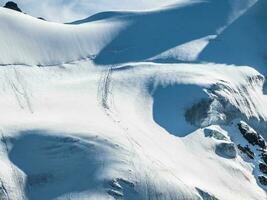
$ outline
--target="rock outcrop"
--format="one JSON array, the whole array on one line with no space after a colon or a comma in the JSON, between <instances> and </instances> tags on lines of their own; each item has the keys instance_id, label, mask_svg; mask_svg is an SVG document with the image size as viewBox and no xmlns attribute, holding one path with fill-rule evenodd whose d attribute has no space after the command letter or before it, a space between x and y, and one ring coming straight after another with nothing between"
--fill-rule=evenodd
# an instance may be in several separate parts
<instances>
[{"instance_id":1,"label":"rock outcrop","mask_svg":"<svg viewBox=\"0 0 267 200\"><path fill-rule=\"evenodd\" d=\"M257 145L263 149L267 148L266 147L266 144L264 138L248 125L245 122L241 121L238 125L238 127L240 131L243 136L249 143L253 145Z\"/></svg>"},{"instance_id":2,"label":"rock outcrop","mask_svg":"<svg viewBox=\"0 0 267 200\"><path fill-rule=\"evenodd\" d=\"M267 186L267 177L265 176L259 176L258 178L260 183L265 186Z\"/></svg>"},{"instance_id":3,"label":"rock outcrop","mask_svg":"<svg viewBox=\"0 0 267 200\"><path fill-rule=\"evenodd\" d=\"M267 175L267 165L262 163L260 163L259 166L260 171L266 175Z\"/></svg>"},{"instance_id":4,"label":"rock outcrop","mask_svg":"<svg viewBox=\"0 0 267 200\"><path fill-rule=\"evenodd\" d=\"M9 1L3 6L6 8L14 10L19 12L23 12L22 11L15 2L11 1Z\"/></svg>"},{"instance_id":5,"label":"rock outcrop","mask_svg":"<svg viewBox=\"0 0 267 200\"><path fill-rule=\"evenodd\" d=\"M215 150L216 154L220 155L221 156L229 159L233 159L236 158L237 154L236 147L235 149L235 145L236 144L232 143L224 142L226 143L221 143L217 145L216 144L216 148Z\"/></svg>"},{"instance_id":6,"label":"rock outcrop","mask_svg":"<svg viewBox=\"0 0 267 200\"><path fill-rule=\"evenodd\" d=\"M239 144L237 147L238 147L239 151L247 156L248 158L253 159L255 158L255 153L252 151L251 150L248 146L248 145L244 147Z\"/></svg>"},{"instance_id":7,"label":"rock outcrop","mask_svg":"<svg viewBox=\"0 0 267 200\"><path fill-rule=\"evenodd\" d=\"M261 155L261 159L263 160L266 165L267 163L267 152L264 151Z\"/></svg>"}]
</instances>

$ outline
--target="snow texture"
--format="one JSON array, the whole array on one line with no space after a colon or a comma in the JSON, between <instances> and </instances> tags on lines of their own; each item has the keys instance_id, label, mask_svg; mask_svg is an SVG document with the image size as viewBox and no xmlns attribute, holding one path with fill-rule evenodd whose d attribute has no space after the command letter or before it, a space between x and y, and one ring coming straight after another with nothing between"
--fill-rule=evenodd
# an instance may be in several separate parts
<instances>
[{"instance_id":1,"label":"snow texture","mask_svg":"<svg viewBox=\"0 0 267 200\"><path fill-rule=\"evenodd\" d=\"M267 150L265 145L253 145L239 128L240 122L252 134L263 142L267 140L267 99L264 93L266 70L266 22L266 0L250 1L223 1L219 0L195 1L176 1L168 6L158 4L149 8L144 6L141 10L106 11L81 20L66 24L44 21L28 15L4 8L0 8L0 106L1 110L0 121L0 200L95 200L103 199L148 200L260 200L267 199L267 186L262 184L266 176L263 169Z\"/></svg>"}]
</instances>

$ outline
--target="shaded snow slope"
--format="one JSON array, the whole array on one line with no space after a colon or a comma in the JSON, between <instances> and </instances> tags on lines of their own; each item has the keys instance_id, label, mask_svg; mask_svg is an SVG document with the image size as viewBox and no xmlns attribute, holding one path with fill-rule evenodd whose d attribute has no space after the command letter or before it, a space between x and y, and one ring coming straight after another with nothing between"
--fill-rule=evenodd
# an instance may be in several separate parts
<instances>
[{"instance_id":1,"label":"shaded snow slope","mask_svg":"<svg viewBox=\"0 0 267 200\"><path fill-rule=\"evenodd\" d=\"M193 1L193 3L171 7L163 10L159 10L141 13L134 13L131 15L126 15L126 19L130 21L131 23L126 29L120 32L115 39L110 42L96 57L95 62L98 64L115 64L136 61L143 61L153 57L165 51L188 42L202 38L207 36L216 34L220 27L224 26L227 22L230 9L230 4L226 1L215 1L209 2ZM174 22L173 19L177 19Z\"/></svg>"},{"instance_id":2,"label":"shaded snow slope","mask_svg":"<svg viewBox=\"0 0 267 200\"><path fill-rule=\"evenodd\" d=\"M267 8L267 2L264 0L260 0L248 11L227 28L225 31L209 44L206 48L200 55L199 59L202 60L212 62L229 64L242 65L247 65L252 66L265 75L267 74L266 67L266 63L267 41L266 37L267 31L266 20L267 16L266 12Z\"/></svg>"},{"instance_id":3,"label":"shaded snow slope","mask_svg":"<svg viewBox=\"0 0 267 200\"><path fill-rule=\"evenodd\" d=\"M45 22L21 13L17 13L3 8L0 9L1 40L0 47L1 56L0 61L1 65L15 64L38 65L55 65L88 58L94 59L95 63L100 64L115 64L136 61L151 60L164 60L164 62L179 61L188 61L195 60L204 47L208 44L210 37L213 38L223 27L229 23L229 19L232 15L237 16L238 12L233 12L235 7L232 1L222 1L218 0L208 1L197 1L187 1L163 8L150 11L134 12L110 12L97 14L82 21L74 22L75 25L67 25ZM172 51L171 56L156 57L161 54L174 48L179 50ZM246 4L237 10L244 10L247 6Z\"/></svg>"},{"instance_id":4,"label":"shaded snow slope","mask_svg":"<svg viewBox=\"0 0 267 200\"><path fill-rule=\"evenodd\" d=\"M109 12L98 14L75 24L61 24L45 22L26 15L2 8L0 10L0 78L0 108L2 112L0 116L0 165L0 200L86 200L90 199L161 200L231 200L235 199L250 200L261 200L267 198L267 187L263 181L266 173L261 166L267 164L266 142L267 100L263 90L265 80L260 58L255 55L256 50L265 50L255 40L244 33L245 40L254 45L244 58L237 55L232 59L222 52L220 45L232 45L228 39L234 38L239 31L239 24L247 24L247 17L254 20L254 12L260 13L266 2L260 1L229 26L229 19L232 15L233 5L226 1L195 1L155 10L142 12ZM255 29L256 38L264 39L264 30ZM243 12L250 4L238 4ZM244 48L242 41L235 39L236 45ZM212 63L196 63L198 59ZM222 42L215 42L217 38L223 37ZM233 31L235 36L224 36ZM262 146L256 146L260 138ZM235 50L236 46L227 50Z\"/></svg>"}]
</instances>

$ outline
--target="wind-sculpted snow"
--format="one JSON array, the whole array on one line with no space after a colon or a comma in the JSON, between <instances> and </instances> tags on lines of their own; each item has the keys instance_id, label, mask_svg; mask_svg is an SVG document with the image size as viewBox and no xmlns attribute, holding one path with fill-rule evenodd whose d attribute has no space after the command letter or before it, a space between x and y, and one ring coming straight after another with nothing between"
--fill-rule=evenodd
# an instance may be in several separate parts
<instances>
[{"instance_id":1,"label":"wind-sculpted snow","mask_svg":"<svg viewBox=\"0 0 267 200\"><path fill-rule=\"evenodd\" d=\"M208 99L208 95L204 92L202 88L197 85L177 84L166 86L160 86L152 91L153 99L153 116L154 120L169 132L177 136L184 136L191 133L197 129L197 128L191 125L186 120L191 121L192 118L196 118L196 121L200 121L203 118L205 118L205 113L208 107L204 105L202 107L203 111L195 113L194 111L198 111L200 110L194 109L193 113L187 114L187 109L190 110L191 106L207 99ZM179 121L179 123L176 122Z\"/></svg>"},{"instance_id":2,"label":"wind-sculpted snow","mask_svg":"<svg viewBox=\"0 0 267 200\"><path fill-rule=\"evenodd\" d=\"M200 54L199 59L210 62L222 63L226 64L245 65L251 66L255 68L260 72L265 75L267 74L266 68L266 64L267 40L266 36L267 32L266 20L267 16L266 12L267 6L267 1L263 0L259 0L254 6L232 24L214 40L208 45L204 51Z\"/></svg>"},{"instance_id":3,"label":"wind-sculpted snow","mask_svg":"<svg viewBox=\"0 0 267 200\"><path fill-rule=\"evenodd\" d=\"M228 14L229 16L230 4L226 1L221 1L207 2L195 1L193 4L168 8L149 12L134 13L121 18L131 21L131 23L126 29L120 32L115 39L110 42L96 57L95 62L99 64L114 64L137 61L143 61L153 57L165 51L191 41L199 39L209 35L215 35L220 28L227 24ZM174 19L176 19L174 23L169 23Z\"/></svg>"},{"instance_id":4,"label":"wind-sculpted snow","mask_svg":"<svg viewBox=\"0 0 267 200\"><path fill-rule=\"evenodd\" d=\"M154 60L158 60L168 62L191 61L196 60L199 54L208 44L210 39L214 38L222 28L226 26L232 13L233 6L231 1L225 1L215 0L213 1L194 1L187 3L179 3L172 6L150 11L134 12L108 12L97 14L86 19L69 24L64 24L51 23L36 19L27 15L15 12L2 8L0 10L1 41L0 46L1 57L0 60L0 65L19 64L45 66L58 65L88 58L93 59L96 64L115 64L135 61Z\"/></svg>"},{"instance_id":5,"label":"wind-sculpted snow","mask_svg":"<svg viewBox=\"0 0 267 200\"><path fill-rule=\"evenodd\" d=\"M45 199L43 200L52 199L62 196L67 196L71 193L81 193L85 191L96 191L91 194L97 196L97 188L101 187L101 181L99 178L98 174L103 174L105 170L110 165L114 165L112 157L109 153L112 146L109 142L97 137L92 136L85 139L81 139L77 137L62 136L62 133L48 133L43 130L28 130L21 133L21 137L14 139L10 141L12 148L9 153L9 158L18 168L22 170L25 175L25 192L28 199Z\"/></svg>"},{"instance_id":6,"label":"wind-sculpted snow","mask_svg":"<svg viewBox=\"0 0 267 200\"><path fill-rule=\"evenodd\" d=\"M2 55L0 61L1 65L17 64L36 65L42 66L55 65L66 63L88 58L92 59L98 64L114 64L134 61L155 60L163 62L172 62L193 61L197 60L198 56L209 43L229 22L230 15L233 15L233 6L231 1L215 1L194 1L190 3L180 3L176 5L146 12L109 12L97 14L86 19L66 25L45 22L20 13L13 12L6 9L0 9L1 41L0 51ZM176 23L168 23L174 19ZM153 36L155 32L159 37ZM20 32L13 31L14 29Z\"/></svg>"},{"instance_id":7,"label":"wind-sculpted snow","mask_svg":"<svg viewBox=\"0 0 267 200\"><path fill-rule=\"evenodd\" d=\"M88 58L94 58L99 53L101 49L105 47L121 28L122 22L97 22L78 26L53 23L51 23L28 16L17 12L2 8L0 8L0 22L1 30L0 35L1 39L0 44L1 53L0 62L1 65L19 64L44 66L58 65Z\"/></svg>"},{"instance_id":8,"label":"wind-sculpted snow","mask_svg":"<svg viewBox=\"0 0 267 200\"><path fill-rule=\"evenodd\" d=\"M0 199L7 200L70 200L107 199L144 200L231 200L235 199L260 200L267 198L265 181L267 164L266 147L267 116L266 97L263 93L265 77L253 68L262 69L263 65L256 65L258 60L255 56L256 42L251 55L255 60L235 62L225 56L224 64L208 63L196 63L200 60L216 61L220 58L219 47L214 48L214 60L209 60L205 55L215 44L212 40L236 29L232 28L252 12L256 12L254 6L230 26L228 19L232 5L227 1L213 1L201 1L144 12L108 12L99 14L73 24L59 24L47 22L5 9L0 9L0 64L0 107L1 111L0 120Z\"/></svg>"}]
</instances>

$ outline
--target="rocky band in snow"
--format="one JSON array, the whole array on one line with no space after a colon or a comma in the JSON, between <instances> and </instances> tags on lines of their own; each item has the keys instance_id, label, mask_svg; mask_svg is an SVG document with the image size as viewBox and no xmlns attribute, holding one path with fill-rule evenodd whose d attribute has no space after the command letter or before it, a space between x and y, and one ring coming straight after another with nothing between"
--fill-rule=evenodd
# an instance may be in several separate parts
<instances>
[{"instance_id":1,"label":"rocky band in snow","mask_svg":"<svg viewBox=\"0 0 267 200\"><path fill-rule=\"evenodd\" d=\"M255 155L259 155L259 159L255 160L257 166L262 174L262 175L257 176L259 181L262 185L267 186L267 153L266 142L263 137L259 134L252 128L246 123L244 121L240 121L242 122L238 123L238 127L240 132L250 145L258 147L254 148L255 153L248 145L244 147L239 144L238 143L238 148L240 152L246 155L251 159L255 159Z\"/></svg>"}]
</instances>

